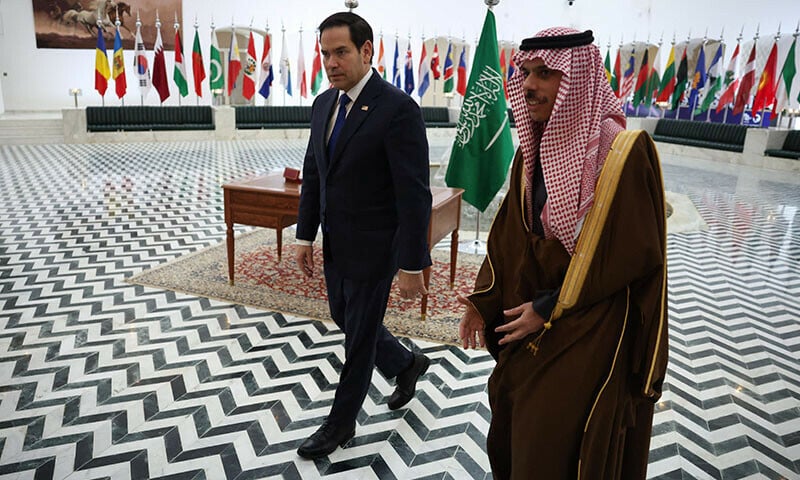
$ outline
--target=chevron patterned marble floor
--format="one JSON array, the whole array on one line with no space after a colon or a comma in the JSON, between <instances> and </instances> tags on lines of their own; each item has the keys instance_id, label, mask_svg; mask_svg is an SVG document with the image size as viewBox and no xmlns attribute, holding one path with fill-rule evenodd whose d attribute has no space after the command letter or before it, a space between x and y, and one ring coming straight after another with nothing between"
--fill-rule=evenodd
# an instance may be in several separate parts
<instances>
[{"instance_id":1,"label":"chevron patterned marble floor","mask_svg":"<svg viewBox=\"0 0 800 480\"><path fill-rule=\"evenodd\" d=\"M310 462L297 458L295 447L316 428L329 408L343 357L342 337L330 324L128 284L125 279L143 270L224 240L221 184L230 179L301 163L305 141L254 141L144 144L0 146L0 479L119 479L392 478L491 479L484 447L489 418L485 387L493 363L487 354L445 345L407 341L434 359L409 407L391 413L384 404L393 386L376 373L359 419L356 438L325 460ZM800 175L664 158L666 188L689 196L708 225L708 230L668 235L671 361L668 378L654 421L648 477L654 479L799 479L800 470ZM439 159L450 140L440 139L432 145L432 158Z\"/></svg>"}]
</instances>

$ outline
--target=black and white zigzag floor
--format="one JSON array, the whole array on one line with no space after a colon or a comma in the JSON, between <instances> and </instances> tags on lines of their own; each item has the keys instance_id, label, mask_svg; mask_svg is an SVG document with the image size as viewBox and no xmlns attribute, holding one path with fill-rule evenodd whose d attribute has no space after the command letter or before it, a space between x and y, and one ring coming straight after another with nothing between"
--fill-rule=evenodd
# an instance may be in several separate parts
<instances>
[{"instance_id":1,"label":"black and white zigzag floor","mask_svg":"<svg viewBox=\"0 0 800 480\"><path fill-rule=\"evenodd\" d=\"M0 146L0 479L119 479L392 478L491 479L484 446L489 419L485 385L493 364L487 354L437 344L416 342L434 361L409 407L391 413L384 403L394 387L376 373L359 419L356 438L325 460L310 462L296 457L296 446L314 430L329 409L343 355L341 334L324 323L128 284L123 280L148 268L216 243L225 238L221 184L234 178L301 163L305 141L261 141L94 145ZM671 359L665 393L657 407L647 476L654 479L799 479L800 471L800 174L681 163L664 163L666 188L690 196L710 229L669 235ZM446 146L433 145L434 158Z\"/></svg>"}]
</instances>

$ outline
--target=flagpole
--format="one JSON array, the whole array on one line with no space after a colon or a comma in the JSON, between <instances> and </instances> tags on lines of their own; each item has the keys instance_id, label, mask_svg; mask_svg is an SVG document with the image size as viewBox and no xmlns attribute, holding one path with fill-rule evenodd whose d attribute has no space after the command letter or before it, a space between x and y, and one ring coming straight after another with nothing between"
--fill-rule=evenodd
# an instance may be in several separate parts
<instances>
[{"instance_id":1,"label":"flagpole","mask_svg":"<svg viewBox=\"0 0 800 480\"><path fill-rule=\"evenodd\" d=\"M729 105L726 105L723 114L723 124L727 124L727 118L729 109ZM737 38L737 48L738 48L743 37L743 35L744 23ZM737 70L739 70L734 67L734 74ZM735 79L730 80L733 82ZM737 62L738 64L738 60L737 58ZM726 73L727 75L727 70ZM727 90L727 85L726 88Z\"/></svg>"},{"instance_id":2,"label":"flagpole","mask_svg":"<svg viewBox=\"0 0 800 480\"><path fill-rule=\"evenodd\" d=\"M298 106L302 106L302 92L301 87L303 80L299 75L301 73L299 69L300 69L300 65L297 66L298 70ZM299 34L300 38L299 43L299 47L302 47L303 44L302 39L303 28L302 27L302 21L299 30ZM303 70L302 74L304 78L306 76L305 71L305 63L304 56L301 51L299 55L303 57ZM309 84L306 84L307 89Z\"/></svg>"},{"instance_id":3,"label":"flagpole","mask_svg":"<svg viewBox=\"0 0 800 480\"><path fill-rule=\"evenodd\" d=\"M720 45L717 47L721 50L723 43L724 30L724 26L723 25L721 32L719 40ZM709 103L709 107L707 111L707 113L706 122L710 122L711 103ZM718 61L720 64L721 68L724 56L722 53ZM718 71L719 73L719 68Z\"/></svg>"},{"instance_id":4,"label":"flagpole","mask_svg":"<svg viewBox=\"0 0 800 480\"><path fill-rule=\"evenodd\" d=\"M287 68L283 61L283 52L286 52L285 41L285 25L282 20L282 49L281 62L281 66L285 69ZM283 105L285 108L287 101L287 87L291 89L291 83L289 77L288 82L285 86L284 84L283 93ZM283 79L283 73L282 75L282 81ZM287 58L288 60L288 53Z\"/></svg>"},{"instance_id":5,"label":"flagpole","mask_svg":"<svg viewBox=\"0 0 800 480\"><path fill-rule=\"evenodd\" d=\"M103 29L102 31L102 22L100 18L99 11L98 9L98 18L97 22L98 34L102 36ZM101 96L101 106L105 107L104 98L104 93L102 93ZM107 56L104 64L108 65L108 63ZM106 52L104 49L103 54L105 56L106 56ZM98 46L99 44L99 37L97 40ZM107 84L108 83L106 79L106 86ZM103 42L104 44L104 40L103 38Z\"/></svg>"},{"instance_id":6,"label":"flagpole","mask_svg":"<svg viewBox=\"0 0 800 480\"><path fill-rule=\"evenodd\" d=\"M141 80L137 74L137 79L140 86L140 105L143 106L144 104L144 95L142 91ZM137 8L137 19L136 23L137 33L139 33L142 25L140 18L139 10ZM134 56L138 55L138 42L135 42ZM137 63L137 72L139 67ZM138 40L138 36L135 38Z\"/></svg>"},{"instance_id":7,"label":"flagpole","mask_svg":"<svg viewBox=\"0 0 800 480\"><path fill-rule=\"evenodd\" d=\"M212 14L210 26L211 30L211 42L209 60L209 86L211 98L212 106L219 106L219 101L213 87L213 70L214 54L213 56L216 35L215 31L215 27L214 18ZM221 70L221 63L219 68Z\"/></svg>"},{"instance_id":8,"label":"flagpole","mask_svg":"<svg viewBox=\"0 0 800 480\"><path fill-rule=\"evenodd\" d=\"M747 104L750 100L750 92L747 92L747 97L745 98L745 102L743 108L739 124L741 125L743 124L744 116ZM760 23L757 26L756 33L754 37L754 44L752 48L755 49L757 45L757 41L759 37ZM752 106L751 104L751 117L752 115ZM744 67L746 68L747 63Z\"/></svg>"},{"instance_id":9,"label":"flagpole","mask_svg":"<svg viewBox=\"0 0 800 480\"><path fill-rule=\"evenodd\" d=\"M687 60L687 80L688 78L688 56L687 52L689 45L689 41L691 38L691 31L690 29L687 36L687 40L685 48L682 56L686 56ZM682 101L679 100L678 107L676 111L676 120L680 120L680 113ZM677 88L677 76L680 66L676 72L676 90ZM685 92L685 84L686 80L684 80L684 90L681 95Z\"/></svg>"},{"instance_id":10,"label":"flagpole","mask_svg":"<svg viewBox=\"0 0 800 480\"><path fill-rule=\"evenodd\" d=\"M197 18L197 14L195 17L194 27L195 29L195 36L197 39L198 35L198 30L199 26ZM199 96L195 94L196 100L196 105L199 106ZM192 63L194 66L194 51L193 49L193 54ZM194 68L193 70L193 82L195 82L194 73L195 75ZM187 82L188 84L188 80L187 78ZM199 43L199 38L198 41ZM202 92L202 87L201 90Z\"/></svg>"},{"instance_id":11,"label":"flagpole","mask_svg":"<svg viewBox=\"0 0 800 480\"><path fill-rule=\"evenodd\" d=\"M269 38L269 23L268 18L265 24L265 43L267 38ZM263 106L269 106L269 95L263 99ZM270 68L272 68L271 56L271 52L272 48L271 39L270 40L270 44L269 61ZM266 72L263 66L263 60L261 65L262 75L269 75L268 69ZM262 61L265 54L262 52ZM271 89L271 81L269 86ZM273 93L270 90L269 94ZM260 84L262 81L260 77Z\"/></svg>"},{"instance_id":12,"label":"flagpole","mask_svg":"<svg viewBox=\"0 0 800 480\"><path fill-rule=\"evenodd\" d=\"M690 120L694 122L696 107L695 106L699 99L699 90L694 99L690 103L691 112L690 116ZM701 43L700 48L704 50L707 39L707 26L706 29L706 33L703 38L703 42ZM692 84L693 88L696 87L693 80ZM695 73L697 73L697 64L695 67ZM690 99L691 97L691 89L690 91ZM687 49L688 47L688 41L687 43ZM703 54L704 56L704 51Z\"/></svg>"},{"instance_id":13,"label":"flagpole","mask_svg":"<svg viewBox=\"0 0 800 480\"><path fill-rule=\"evenodd\" d=\"M650 77L648 77L648 87L647 85L649 103L647 107L647 117L650 117L652 105L655 103L655 96L657 96L659 85L655 85L655 93L650 88ZM652 65L651 72L652 77L652 72L656 72L656 59L660 65L661 52L661 47L663 43L663 29L662 33L658 43L657 51ZM661 79L659 74L659 84ZM609 40L609 48L610 46L610 38ZM660 68L659 64L658 68Z\"/></svg>"},{"instance_id":14,"label":"flagpole","mask_svg":"<svg viewBox=\"0 0 800 480\"><path fill-rule=\"evenodd\" d=\"M176 33L176 38L178 38L177 34L179 30L180 25L179 25L177 16L177 12L174 12L174 29ZM177 93L178 103L179 108L181 105L181 98L182 96L180 90L180 86ZM183 47L182 45L180 46L181 50L181 54L183 55ZM173 47L176 49L179 47L177 45ZM188 86L188 81L189 80L185 79L187 82L187 88ZM174 65L173 68L175 68Z\"/></svg>"},{"instance_id":15,"label":"flagpole","mask_svg":"<svg viewBox=\"0 0 800 480\"><path fill-rule=\"evenodd\" d=\"M437 88L436 90L437 79L433 73L431 72L433 88L433 107L437 106ZM434 38L433 36L434 49L437 53L437 62L438 62L438 37L435 32ZM439 68L438 63L437 68Z\"/></svg>"},{"instance_id":16,"label":"flagpole","mask_svg":"<svg viewBox=\"0 0 800 480\"><path fill-rule=\"evenodd\" d=\"M115 34L119 35L119 29L121 25L120 16L119 18L118 6L116 9L116 17L115 24L116 30ZM124 92L122 97L120 97L121 102L121 106L125 107L124 106ZM125 75L124 67L121 75ZM117 80L115 78L115 90L116 88L116 82ZM126 91L127 89L127 83L126 85ZM124 63L124 58L123 60L123 65ZM135 44L135 39L134 42Z\"/></svg>"}]
</instances>

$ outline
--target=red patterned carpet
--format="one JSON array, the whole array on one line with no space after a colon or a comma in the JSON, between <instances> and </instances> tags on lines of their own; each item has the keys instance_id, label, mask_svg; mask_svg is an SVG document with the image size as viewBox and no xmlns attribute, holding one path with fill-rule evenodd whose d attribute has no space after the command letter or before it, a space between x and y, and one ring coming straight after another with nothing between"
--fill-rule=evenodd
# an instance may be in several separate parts
<instances>
[{"instance_id":1,"label":"red patterned carpet","mask_svg":"<svg viewBox=\"0 0 800 480\"><path fill-rule=\"evenodd\" d=\"M315 275L308 280L298 272L294 262L294 244L284 245L282 259L278 262L274 231L266 229L258 229L236 238L235 285L230 287L227 276L227 257L224 243L182 257L132 277L129 282L159 288L164 288L190 294L323 320L329 320L322 264L321 248L315 248ZM455 285L452 290L449 285L449 250L435 249L432 254L433 262L426 320L421 320L420 299L404 301L393 289L385 320L386 326L396 334L446 343L458 343L457 325L463 309L455 299L457 292L470 293L482 257L459 252Z\"/></svg>"}]
</instances>

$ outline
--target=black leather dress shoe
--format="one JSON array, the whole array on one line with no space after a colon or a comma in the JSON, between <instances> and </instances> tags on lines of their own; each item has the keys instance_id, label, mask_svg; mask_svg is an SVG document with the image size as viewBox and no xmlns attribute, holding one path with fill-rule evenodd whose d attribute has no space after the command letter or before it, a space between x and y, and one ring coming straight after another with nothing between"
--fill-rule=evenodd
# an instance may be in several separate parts
<instances>
[{"instance_id":1,"label":"black leather dress shoe","mask_svg":"<svg viewBox=\"0 0 800 480\"><path fill-rule=\"evenodd\" d=\"M307 459L316 459L326 456L334 451L338 446L342 446L354 436L355 432L355 425L343 426L337 425L324 421L320 428L301 444L297 451L298 455Z\"/></svg>"},{"instance_id":2,"label":"black leather dress shoe","mask_svg":"<svg viewBox=\"0 0 800 480\"><path fill-rule=\"evenodd\" d=\"M430 364L430 359L422 354L415 353L413 362L409 368L397 375L396 380L396 388L388 400L388 406L390 410L395 410L400 408L407 404L414 396L417 382L422 375L426 372Z\"/></svg>"}]
</instances>

